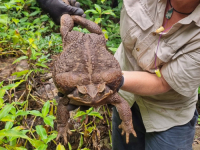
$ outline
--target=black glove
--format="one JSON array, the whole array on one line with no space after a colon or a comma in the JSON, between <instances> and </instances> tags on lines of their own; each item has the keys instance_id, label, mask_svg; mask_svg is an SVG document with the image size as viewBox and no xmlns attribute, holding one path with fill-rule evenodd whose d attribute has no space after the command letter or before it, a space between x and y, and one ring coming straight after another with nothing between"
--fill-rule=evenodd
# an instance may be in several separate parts
<instances>
[{"instance_id":1,"label":"black glove","mask_svg":"<svg viewBox=\"0 0 200 150\"><path fill-rule=\"evenodd\" d=\"M77 15L81 16L84 15L84 11L80 8L79 9L80 5L80 4L74 0L72 0L70 1L73 6L68 5L66 4L61 0L37 0L37 1L42 9L48 13L49 13L50 17L52 17L52 18L57 25L60 25L60 19L63 14Z\"/></svg>"},{"instance_id":2,"label":"black glove","mask_svg":"<svg viewBox=\"0 0 200 150\"><path fill-rule=\"evenodd\" d=\"M123 86L124 82L124 76L122 74L122 78L119 86L117 89L117 93L122 86Z\"/></svg>"}]
</instances>

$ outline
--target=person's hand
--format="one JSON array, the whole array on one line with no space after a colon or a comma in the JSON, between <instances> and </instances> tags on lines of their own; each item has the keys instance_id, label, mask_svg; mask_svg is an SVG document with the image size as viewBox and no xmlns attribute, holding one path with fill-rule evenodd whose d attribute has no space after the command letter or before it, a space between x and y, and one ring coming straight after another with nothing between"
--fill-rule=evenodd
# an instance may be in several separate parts
<instances>
[{"instance_id":1,"label":"person's hand","mask_svg":"<svg viewBox=\"0 0 200 150\"><path fill-rule=\"evenodd\" d=\"M37 1L42 9L48 13L49 13L50 17L52 17L53 21L58 25L60 24L60 19L63 14L77 15L85 17L83 16L85 16L84 12L80 7L80 3L75 0L68 0L69 2L69 4L64 3L62 0L37 0Z\"/></svg>"}]
</instances>

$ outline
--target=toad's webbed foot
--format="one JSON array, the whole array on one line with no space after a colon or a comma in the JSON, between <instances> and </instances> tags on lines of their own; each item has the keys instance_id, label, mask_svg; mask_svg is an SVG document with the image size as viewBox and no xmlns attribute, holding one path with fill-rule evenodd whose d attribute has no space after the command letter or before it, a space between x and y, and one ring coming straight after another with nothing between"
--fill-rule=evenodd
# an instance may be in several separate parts
<instances>
[{"instance_id":1,"label":"toad's webbed foot","mask_svg":"<svg viewBox=\"0 0 200 150\"><path fill-rule=\"evenodd\" d=\"M67 137L67 133L71 135L72 134L70 130L69 130L67 126L60 124L58 124L57 131L58 129L58 134L56 140L57 141L61 141L61 138L65 139L64 140L64 144L65 146L68 142Z\"/></svg>"},{"instance_id":2,"label":"toad's webbed foot","mask_svg":"<svg viewBox=\"0 0 200 150\"><path fill-rule=\"evenodd\" d=\"M137 136L135 130L133 128L132 120L130 121L123 122L122 120L122 122L119 126L120 129L122 129L122 133L120 134L124 135L125 132L126 134L126 142L128 145L129 141L129 134L133 134L136 138Z\"/></svg>"}]
</instances>

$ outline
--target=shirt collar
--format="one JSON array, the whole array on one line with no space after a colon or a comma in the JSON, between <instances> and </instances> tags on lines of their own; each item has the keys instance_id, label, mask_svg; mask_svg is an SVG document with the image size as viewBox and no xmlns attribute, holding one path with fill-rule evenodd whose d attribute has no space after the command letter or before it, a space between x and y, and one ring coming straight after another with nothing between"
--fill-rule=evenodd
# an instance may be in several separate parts
<instances>
[{"instance_id":1,"label":"shirt collar","mask_svg":"<svg viewBox=\"0 0 200 150\"><path fill-rule=\"evenodd\" d=\"M179 21L179 23L184 24L190 24L193 20L197 26L200 27L200 14L199 16L200 12L200 3L191 14L183 19Z\"/></svg>"}]
</instances>

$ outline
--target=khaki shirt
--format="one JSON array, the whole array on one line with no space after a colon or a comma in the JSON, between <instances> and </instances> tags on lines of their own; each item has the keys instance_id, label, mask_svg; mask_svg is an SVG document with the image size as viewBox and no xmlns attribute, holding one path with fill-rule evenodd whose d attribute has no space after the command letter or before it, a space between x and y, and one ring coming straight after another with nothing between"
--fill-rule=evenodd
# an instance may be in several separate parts
<instances>
[{"instance_id":1,"label":"khaki shirt","mask_svg":"<svg viewBox=\"0 0 200 150\"><path fill-rule=\"evenodd\" d=\"M198 97L197 91L200 84L200 4L190 15L176 23L172 27L168 32L163 34L160 41L158 49L157 48L160 35L154 32L162 25L165 14L165 8L168 0L124 0L124 4L121 11L120 24L120 31L122 42L115 54L116 60L117 58L123 71L146 71L152 73L155 71L155 55L157 50L157 56L156 65L161 71L164 78L172 88L171 90L166 93L153 96L142 96L136 95L120 90L120 95L126 99L131 107L135 101L136 101L139 106L145 127L147 132L159 131L163 131L175 126L184 124L190 121L194 114Z\"/></svg>"}]
</instances>

